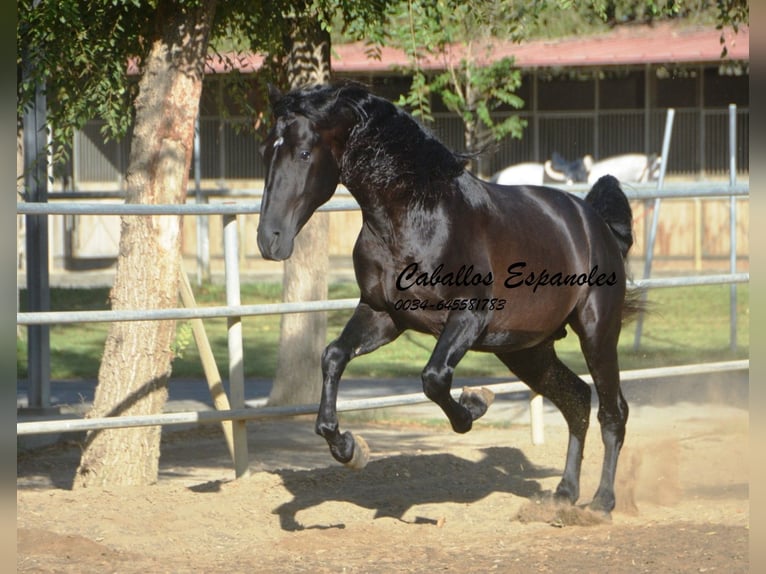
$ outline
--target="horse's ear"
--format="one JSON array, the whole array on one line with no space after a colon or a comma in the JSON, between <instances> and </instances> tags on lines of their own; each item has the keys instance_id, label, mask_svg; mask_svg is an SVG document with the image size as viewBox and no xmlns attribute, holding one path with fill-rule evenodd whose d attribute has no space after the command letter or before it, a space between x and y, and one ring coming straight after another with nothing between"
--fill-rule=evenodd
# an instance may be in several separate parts
<instances>
[{"instance_id":1,"label":"horse's ear","mask_svg":"<svg viewBox=\"0 0 766 574\"><path fill-rule=\"evenodd\" d=\"M269 102L272 107L282 98L282 93L274 84L268 83L268 94Z\"/></svg>"}]
</instances>

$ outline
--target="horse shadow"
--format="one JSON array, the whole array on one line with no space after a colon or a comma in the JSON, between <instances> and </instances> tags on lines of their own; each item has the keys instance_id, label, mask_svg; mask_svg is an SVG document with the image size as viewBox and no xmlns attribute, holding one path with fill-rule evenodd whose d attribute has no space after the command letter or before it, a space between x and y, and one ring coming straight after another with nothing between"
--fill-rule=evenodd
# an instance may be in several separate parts
<instances>
[{"instance_id":1,"label":"horse shadow","mask_svg":"<svg viewBox=\"0 0 766 574\"><path fill-rule=\"evenodd\" d=\"M306 470L285 469L273 472L281 478L286 489L293 495L293 499L277 507L273 513L279 516L281 528L287 531L314 529L344 528L345 524L304 525L297 520L297 513L329 501L346 502L376 511L374 518L390 517L405 522L404 515L408 510L419 505L450 502L471 504L496 492L510 493L523 498L530 498L544 494L537 479L560 475L560 470L535 467L519 449L508 447L489 447L482 450L484 456L478 461L471 461L449 454L398 455L372 461L361 471L352 471L340 466ZM438 523L434 519L415 517L414 523Z\"/></svg>"}]
</instances>

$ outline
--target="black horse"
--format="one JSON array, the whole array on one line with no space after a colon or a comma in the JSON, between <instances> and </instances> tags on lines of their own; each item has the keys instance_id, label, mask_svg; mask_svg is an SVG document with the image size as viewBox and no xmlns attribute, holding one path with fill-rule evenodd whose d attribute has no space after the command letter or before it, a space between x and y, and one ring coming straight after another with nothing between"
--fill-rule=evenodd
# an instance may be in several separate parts
<instances>
[{"instance_id":1,"label":"black horse","mask_svg":"<svg viewBox=\"0 0 766 574\"><path fill-rule=\"evenodd\" d=\"M283 260L290 257L295 237L316 209L330 198L341 181L361 206L363 224L352 255L361 295L359 304L338 339L329 344L322 356L323 386L315 431L326 439L335 460L358 468L366 463L366 446L360 437L339 430L336 408L339 380L348 362L394 340L406 328L434 335L438 341L421 375L424 394L442 408L456 432L466 433L490 405L491 392L466 392L456 401L450 393L454 369L469 349L495 353L528 387L550 399L564 415L570 434L564 474L554 496L573 503L579 498L580 469L590 410L590 388L555 355L554 341L564 336L568 324L578 336L600 400L598 413L605 450L601 481L590 507L608 512L614 507L614 482L618 456L624 439L628 407L620 389L617 343L627 305L624 260L633 241L631 208L616 179L607 175L595 184L585 199L551 188L527 186L503 187L481 181L465 170L465 158L450 151L406 113L356 84L298 89L285 94L270 90L274 124L263 145L263 156L268 169L257 236L260 251L266 259Z\"/></svg>"}]
</instances>

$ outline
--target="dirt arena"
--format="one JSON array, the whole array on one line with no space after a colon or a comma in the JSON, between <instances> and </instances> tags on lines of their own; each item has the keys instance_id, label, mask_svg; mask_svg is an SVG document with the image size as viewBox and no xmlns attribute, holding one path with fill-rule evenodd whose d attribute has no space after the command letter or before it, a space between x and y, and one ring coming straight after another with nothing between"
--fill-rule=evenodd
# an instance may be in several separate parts
<instances>
[{"instance_id":1,"label":"dirt arena","mask_svg":"<svg viewBox=\"0 0 766 574\"><path fill-rule=\"evenodd\" d=\"M159 484L144 488L71 491L71 480L80 452L72 442L18 454L17 480L17 571L25 573L166 573L340 572L357 573L433 572L593 572L736 573L748 571L749 499L747 377L718 376L711 384L695 382L666 385L642 382L624 386L631 408L627 442L619 466L618 506L609 520L578 508L557 509L545 502L545 495L555 488L563 468L567 432L559 415L546 408L545 445L532 446L523 401L496 401L485 419L466 435L452 434L436 406L389 410L377 422L362 413L341 418L342 427L365 436L372 450L372 460L363 471L355 472L333 463L323 441L313 434L313 419L304 418L249 423L250 476L236 481L220 431L214 426L165 433ZM594 410L583 468L581 503L589 502L598 482L602 449Z\"/></svg>"}]
</instances>

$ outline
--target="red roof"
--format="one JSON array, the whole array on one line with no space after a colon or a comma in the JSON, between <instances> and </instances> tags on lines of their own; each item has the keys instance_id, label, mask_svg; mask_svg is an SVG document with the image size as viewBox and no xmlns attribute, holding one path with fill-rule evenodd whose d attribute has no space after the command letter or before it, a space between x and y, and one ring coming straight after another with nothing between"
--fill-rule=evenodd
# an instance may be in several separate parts
<instances>
[{"instance_id":1,"label":"red roof","mask_svg":"<svg viewBox=\"0 0 766 574\"><path fill-rule=\"evenodd\" d=\"M496 40L491 43L491 60L513 55L517 67L528 68L654 64L716 62L721 61L721 31L711 27L684 27L670 23L662 23L651 26L619 26L605 34L569 37L550 40L533 40L520 43ZM332 71L344 73L389 72L408 64L406 55L400 50L387 47L381 48L379 60L368 57L369 47L361 42L333 46ZM728 53L726 60L749 61L749 27L740 27L737 33L728 28L724 34ZM252 73L261 67L264 58L256 53L230 56L241 73ZM206 73L227 73L231 66L220 56L210 56ZM425 61L420 64L426 69L444 69L444 61ZM457 59L462 57L464 50L458 46L450 57ZM485 60L486 51L475 50L477 61ZM128 73L138 73L135 64L131 62Z\"/></svg>"},{"instance_id":2,"label":"red roof","mask_svg":"<svg viewBox=\"0 0 766 574\"><path fill-rule=\"evenodd\" d=\"M507 41L496 41L491 44L491 59L497 59L507 56L514 56L517 67L526 68L588 66L714 62L720 61L722 48L720 41L721 31L711 27L682 28L677 25L664 23L651 26L620 26L605 34L523 42L518 44ZM407 64L406 56L400 51L389 48L382 48L380 61L366 58L364 44L334 45L333 69L340 72L383 71ZM729 60L749 60L749 27L741 27L737 34L729 29L725 34ZM444 68L443 63L431 61L422 63L423 67L435 69ZM462 49L454 52L455 59L462 57ZM484 57L484 50L476 53Z\"/></svg>"}]
</instances>

